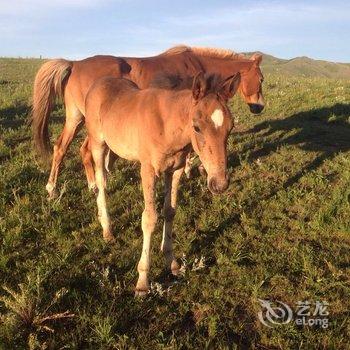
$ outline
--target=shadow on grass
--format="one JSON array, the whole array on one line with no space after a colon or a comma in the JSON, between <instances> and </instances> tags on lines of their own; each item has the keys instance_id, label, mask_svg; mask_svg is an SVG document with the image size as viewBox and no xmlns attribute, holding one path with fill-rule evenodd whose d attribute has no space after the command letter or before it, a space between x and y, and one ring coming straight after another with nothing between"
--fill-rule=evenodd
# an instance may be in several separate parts
<instances>
[{"instance_id":1,"label":"shadow on grass","mask_svg":"<svg viewBox=\"0 0 350 350\"><path fill-rule=\"evenodd\" d=\"M283 184L282 188L286 189L299 181L302 176L306 173L315 170L322 165L325 160L332 159L340 152L345 152L350 150L350 126L349 122L350 114L350 104L338 103L332 106L314 109L300 112L283 119L265 121L259 124L242 134L247 134L258 133L264 131L261 135L262 138L271 137L276 133L280 134L282 131L282 137L276 137L274 141L265 143L261 149L251 152L248 158L249 161L254 161L261 157L264 157L278 150L279 147L287 145L299 145L300 149L308 151L318 152L319 154L315 159L301 168L296 174L292 176ZM293 130L299 130L291 136L283 137L283 135ZM273 197L280 188L271 193L266 199ZM236 159L234 156L229 161L236 163Z\"/></svg>"},{"instance_id":2,"label":"shadow on grass","mask_svg":"<svg viewBox=\"0 0 350 350\"><path fill-rule=\"evenodd\" d=\"M251 144L248 144L242 153L248 153L248 162L253 162L260 158L265 157L277 151L281 146L290 145L295 145L304 150L318 153L315 159L301 167L297 173L289 177L281 186L275 187L264 198L258 198L249 205L254 206L257 201L267 200L276 195L276 193L282 189L286 189L295 184L307 173L316 169L322 165L325 160L332 159L340 152L345 152L350 150L350 126L349 122L350 114L350 104L338 103L332 106L320 108L299 112L283 119L275 119L262 122L247 131L236 133L241 136L259 133L258 138L260 138L264 146L258 150L250 151ZM198 235L191 245L189 253L195 255L204 250L209 254L208 258L209 266L215 263L215 259L214 254L210 254L218 239L224 232L229 227L240 220L239 214L235 212L229 217L222 221L215 230L198 232ZM236 154L231 154L228 158L228 165L230 169L234 168L239 165L239 159ZM294 130L298 131L289 137L287 134ZM265 142L266 138L273 139L273 141ZM241 262L249 265L251 262Z\"/></svg>"},{"instance_id":3,"label":"shadow on grass","mask_svg":"<svg viewBox=\"0 0 350 350\"><path fill-rule=\"evenodd\" d=\"M14 84L14 81L10 81L5 79L0 79L0 86L3 85L3 86L7 85Z\"/></svg>"},{"instance_id":4,"label":"shadow on grass","mask_svg":"<svg viewBox=\"0 0 350 350\"><path fill-rule=\"evenodd\" d=\"M26 124L30 129L31 119L31 107L23 102L19 104L15 105L5 108L0 108L0 126L7 129L17 129ZM52 113L56 115L51 115L49 120L50 124L64 124L64 120L65 120L63 116L56 116L61 106L57 106Z\"/></svg>"},{"instance_id":5,"label":"shadow on grass","mask_svg":"<svg viewBox=\"0 0 350 350\"><path fill-rule=\"evenodd\" d=\"M11 129L17 129L23 125L28 124L28 120L26 117L30 112L30 108L25 104L20 104L9 107L0 109L0 126Z\"/></svg>"}]
</instances>

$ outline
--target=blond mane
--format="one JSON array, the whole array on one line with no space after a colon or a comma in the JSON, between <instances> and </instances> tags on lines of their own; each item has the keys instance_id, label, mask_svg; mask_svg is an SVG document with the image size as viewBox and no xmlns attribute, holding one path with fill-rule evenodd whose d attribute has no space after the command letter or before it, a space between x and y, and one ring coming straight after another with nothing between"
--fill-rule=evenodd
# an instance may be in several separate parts
<instances>
[{"instance_id":1,"label":"blond mane","mask_svg":"<svg viewBox=\"0 0 350 350\"><path fill-rule=\"evenodd\" d=\"M215 48L195 47L191 47L183 45L179 45L171 48L160 54L163 56L180 54L181 53L188 52L192 52L200 56L203 56L215 58L223 58L240 59L245 58L245 56L241 54L235 52L231 50Z\"/></svg>"}]
</instances>

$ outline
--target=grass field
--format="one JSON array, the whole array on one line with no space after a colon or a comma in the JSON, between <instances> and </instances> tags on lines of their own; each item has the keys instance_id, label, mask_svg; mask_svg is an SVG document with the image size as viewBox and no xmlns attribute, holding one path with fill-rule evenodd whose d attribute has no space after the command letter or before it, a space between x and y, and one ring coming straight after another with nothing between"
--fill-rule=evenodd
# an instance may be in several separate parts
<instances>
[{"instance_id":1,"label":"grass field","mask_svg":"<svg viewBox=\"0 0 350 350\"><path fill-rule=\"evenodd\" d=\"M78 150L84 135L83 130L73 144L65 161L59 181L60 194L49 203L44 189L48 175L35 161L31 140L30 128L27 124L33 77L40 64L40 60L0 59L0 253L0 348L7 349L193 349L349 349L350 341L350 82L313 78L299 78L268 75L265 80L264 91L267 104L265 111L259 116L251 115L238 96L232 104L237 126L229 141L231 181L228 191L220 197L213 197L206 188L205 179L201 177L181 182L179 206L175 220L175 251L185 267L183 276L175 281L163 272L164 261L160 252L161 224L154 235L151 276L152 292L144 299L135 299L133 289L137 279L136 266L141 252L142 236L140 225L142 197L137 164L118 161L108 183L109 207L117 243L109 246L103 243L94 196L88 191ZM285 302L296 312L297 301L328 301L329 327L299 326L292 322L270 328L259 322L258 315L261 307L258 299ZM52 141L61 131L64 113L63 108L57 108L51 119ZM159 184L158 199L160 209L163 195Z\"/></svg>"}]
</instances>

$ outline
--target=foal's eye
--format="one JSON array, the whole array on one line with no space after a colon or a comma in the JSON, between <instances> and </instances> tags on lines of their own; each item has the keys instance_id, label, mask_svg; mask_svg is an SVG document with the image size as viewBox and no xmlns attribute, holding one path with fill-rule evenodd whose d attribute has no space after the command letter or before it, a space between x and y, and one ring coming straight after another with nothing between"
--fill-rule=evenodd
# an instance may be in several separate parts
<instances>
[{"instance_id":1,"label":"foal's eye","mask_svg":"<svg viewBox=\"0 0 350 350\"><path fill-rule=\"evenodd\" d=\"M200 133L201 131L199 127L195 125L193 127L196 133Z\"/></svg>"}]
</instances>

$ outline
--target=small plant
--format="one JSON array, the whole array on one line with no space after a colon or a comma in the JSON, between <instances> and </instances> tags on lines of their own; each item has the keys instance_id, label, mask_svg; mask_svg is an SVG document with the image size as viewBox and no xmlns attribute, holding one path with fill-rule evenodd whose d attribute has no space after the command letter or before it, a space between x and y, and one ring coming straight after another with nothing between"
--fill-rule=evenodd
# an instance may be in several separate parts
<instances>
[{"instance_id":1,"label":"small plant","mask_svg":"<svg viewBox=\"0 0 350 350\"><path fill-rule=\"evenodd\" d=\"M103 344L107 345L112 343L114 340L113 333L112 328L113 330L113 318L108 316L106 317L102 317L98 315L96 315L93 319L93 325L92 329L93 333L93 338L95 342L99 344Z\"/></svg>"},{"instance_id":2,"label":"small plant","mask_svg":"<svg viewBox=\"0 0 350 350\"><path fill-rule=\"evenodd\" d=\"M8 313L1 317L1 322L12 326L13 332L18 331L25 334L27 338L29 348L33 348L33 339L37 339L37 335L42 332L47 332L54 333L54 329L50 322L74 317L74 315L68 311L53 313L49 311L58 303L67 292L67 289L63 288L57 291L49 303L45 303L41 296L42 280L39 274L35 280L29 275L26 283L19 284L19 291L13 290L3 285L3 290L7 292L7 295L0 297L0 301L4 303L5 307L8 311Z\"/></svg>"}]
</instances>

